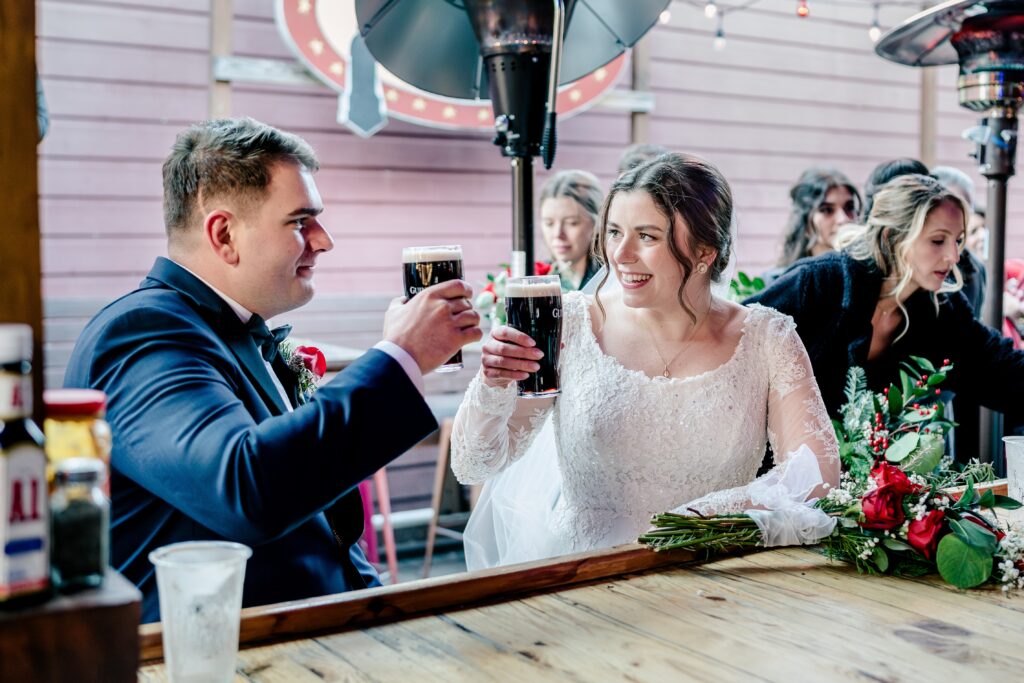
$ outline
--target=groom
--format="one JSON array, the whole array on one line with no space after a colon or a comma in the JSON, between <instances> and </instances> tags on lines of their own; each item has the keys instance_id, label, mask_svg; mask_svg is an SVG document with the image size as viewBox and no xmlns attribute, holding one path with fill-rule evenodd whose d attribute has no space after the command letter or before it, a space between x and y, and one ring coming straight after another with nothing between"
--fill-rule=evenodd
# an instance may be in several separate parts
<instances>
[{"instance_id":1,"label":"groom","mask_svg":"<svg viewBox=\"0 0 1024 683\"><path fill-rule=\"evenodd\" d=\"M234 540L254 548L246 570L243 605L256 605L340 592L380 584L356 543L364 526L357 484L433 431L437 425L422 397L422 375L442 364L462 345L480 339L479 318L470 305L471 290L460 280L429 287L408 302L394 300L385 317L383 341L318 390L309 402L297 406L297 379L278 352L279 337L263 321L309 302L318 256L334 246L319 218L323 205L312 175L319 166L313 150L302 139L247 118L197 124L180 134L163 168L164 208L169 258L159 258L139 288L107 306L84 328L70 360L64 385L106 391L113 437L111 468L113 565L143 591L143 622L160 619L151 551L170 543L194 540Z\"/></svg>"}]
</instances>

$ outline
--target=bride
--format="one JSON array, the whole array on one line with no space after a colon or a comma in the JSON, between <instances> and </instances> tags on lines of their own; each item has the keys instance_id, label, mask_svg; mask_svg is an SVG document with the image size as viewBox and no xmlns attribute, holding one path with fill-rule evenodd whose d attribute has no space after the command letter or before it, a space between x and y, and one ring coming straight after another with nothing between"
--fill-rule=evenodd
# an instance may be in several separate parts
<instances>
[{"instance_id":1,"label":"bride","mask_svg":"<svg viewBox=\"0 0 1024 683\"><path fill-rule=\"evenodd\" d=\"M518 399L515 383L537 369L541 353L528 336L507 326L496 327L483 347L482 368L469 387L455 419L452 441L452 468L462 484L488 482L467 529L466 551L469 570L632 542L648 528L652 514L672 509L712 514L739 512L762 503L749 489L770 443L777 467L766 476L774 483L785 480L788 463L800 460L818 470L800 497L817 496L839 479L838 447L804 348L790 317L757 305L746 307L713 296L711 284L720 277L729 260L733 206L729 185L715 167L698 157L669 153L620 176L606 198L594 247L608 268L593 297L574 291L563 300L563 349L560 361L561 395L556 398Z\"/></svg>"}]
</instances>

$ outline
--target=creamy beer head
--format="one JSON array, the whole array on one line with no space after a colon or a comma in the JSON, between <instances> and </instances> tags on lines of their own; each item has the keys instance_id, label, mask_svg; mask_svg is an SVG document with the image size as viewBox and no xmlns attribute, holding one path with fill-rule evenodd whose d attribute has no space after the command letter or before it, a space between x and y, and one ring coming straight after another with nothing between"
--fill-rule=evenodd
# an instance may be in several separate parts
<instances>
[{"instance_id":1,"label":"creamy beer head","mask_svg":"<svg viewBox=\"0 0 1024 683\"><path fill-rule=\"evenodd\" d=\"M428 287L444 282L463 278L462 250L460 245L405 247L402 252L402 266L405 295L410 299ZM445 364L438 368L438 372L448 372L463 368L461 349Z\"/></svg>"},{"instance_id":2,"label":"creamy beer head","mask_svg":"<svg viewBox=\"0 0 1024 683\"><path fill-rule=\"evenodd\" d=\"M519 278L510 280L506 283L505 294L506 298L556 297L561 297L561 291L560 284L556 276L552 280L536 282L528 281L532 279L535 280L540 278Z\"/></svg>"},{"instance_id":3,"label":"creamy beer head","mask_svg":"<svg viewBox=\"0 0 1024 683\"><path fill-rule=\"evenodd\" d=\"M442 246L408 247L402 249L402 259L405 264L413 263L432 262L453 261L462 259L462 251L460 245Z\"/></svg>"}]
</instances>

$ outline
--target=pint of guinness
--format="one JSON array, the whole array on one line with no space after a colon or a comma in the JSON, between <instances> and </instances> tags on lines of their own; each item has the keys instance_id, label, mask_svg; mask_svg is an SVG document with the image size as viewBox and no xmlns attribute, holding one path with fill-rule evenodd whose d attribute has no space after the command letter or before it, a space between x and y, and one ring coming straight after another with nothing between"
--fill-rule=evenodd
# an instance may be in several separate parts
<instances>
[{"instance_id":1,"label":"pint of guinness","mask_svg":"<svg viewBox=\"0 0 1024 683\"><path fill-rule=\"evenodd\" d=\"M559 276L533 276L508 279L505 291L505 302L508 325L530 336L545 355L538 362L540 368L527 379L519 382L519 395L526 398L536 398L559 395L560 391L559 384L559 361L561 345L562 302Z\"/></svg>"},{"instance_id":2,"label":"pint of guinness","mask_svg":"<svg viewBox=\"0 0 1024 683\"><path fill-rule=\"evenodd\" d=\"M459 245L443 246L409 247L403 249L402 258L405 295L410 299L425 288L446 281L463 278L462 251ZM451 372L464 368L461 349L446 363L438 368L436 372Z\"/></svg>"}]
</instances>

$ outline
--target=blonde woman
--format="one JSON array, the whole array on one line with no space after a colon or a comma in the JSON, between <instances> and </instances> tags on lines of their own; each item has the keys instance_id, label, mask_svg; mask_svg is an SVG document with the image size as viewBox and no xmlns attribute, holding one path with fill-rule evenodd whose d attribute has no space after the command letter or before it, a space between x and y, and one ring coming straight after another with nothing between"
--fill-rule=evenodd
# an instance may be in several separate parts
<instances>
[{"instance_id":1,"label":"blonde woman","mask_svg":"<svg viewBox=\"0 0 1024 683\"><path fill-rule=\"evenodd\" d=\"M1020 391L1024 386L1024 353L1016 351L997 332L974 319L972 307L960 291L963 279L957 264L962 255L969 207L935 178L916 174L894 178L877 193L865 226L851 226L839 238L840 251L799 263L764 291L750 298L747 303L760 303L792 316L808 353L827 409L834 414L845 401L843 390L849 366L861 366L866 370L869 386L878 390L897 379L900 363L912 355L926 358L937 364L949 359L957 366L944 386L985 406L1005 412L1018 411Z\"/></svg>"},{"instance_id":2,"label":"blonde woman","mask_svg":"<svg viewBox=\"0 0 1024 683\"><path fill-rule=\"evenodd\" d=\"M570 291L581 290L599 269L600 265L590 254L594 230L603 198L598 179L591 173L580 170L566 170L551 176L542 186L540 194L540 214L542 235L552 257L556 272L560 277L563 289Z\"/></svg>"}]
</instances>

